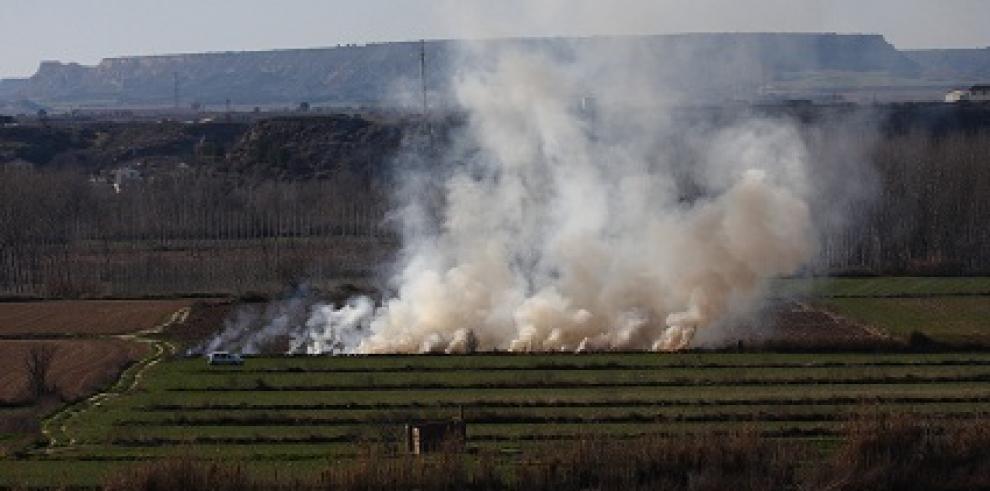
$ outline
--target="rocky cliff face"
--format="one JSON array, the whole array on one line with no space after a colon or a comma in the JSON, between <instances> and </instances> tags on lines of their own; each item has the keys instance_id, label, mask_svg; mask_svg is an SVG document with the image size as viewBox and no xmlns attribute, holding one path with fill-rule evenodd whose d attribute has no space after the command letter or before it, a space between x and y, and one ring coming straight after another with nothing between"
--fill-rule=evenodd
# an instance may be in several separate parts
<instances>
[{"instance_id":1,"label":"rocky cliff face","mask_svg":"<svg viewBox=\"0 0 990 491\"><path fill-rule=\"evenodd\" d=\"M56 102L91 101L127 104L171 104L174 99L175 77L179 78L181 103L223 104L228 98L235 104L299 103L305 101L357 104L383 101L406 78L419 77L419 45L415 43L394 43L368 46L299 50L190 54L106 59L92 67L46 61L19 91L21 96L37 100ZM442 44L431 47L439 53Z\"/></svg>"},{"instance_id":2,"label":"rocky cliff face","mask_svg":"<svg viewBox=\"0 0 990 491\"><path fill-rule=\"evenodd\" d=\"M395 104L405 96L411 101L419 85L419 43L389 43L316 49L171 55L106 59L94 67L45 61L36 74L6 95L46 102L152 105L173 103L174 77L178 74L182 103L222 104L229 99L235 104L297 103L301 102L355 104ZM719 97L730 89L748 91L773 80L819 71L884 72L900 76L920 74L919 64L896 50L879 35L791 34L690 34L686 35L569 39L536 39L490 41L486 43L518 43L527 48L560 54L570 50L618 50L654 59L650 66L659 66L657 77L675 89L690 89ZM430 89L443 96L461 41L434 41L427 44Z\"/></svg>"}]
</instances>

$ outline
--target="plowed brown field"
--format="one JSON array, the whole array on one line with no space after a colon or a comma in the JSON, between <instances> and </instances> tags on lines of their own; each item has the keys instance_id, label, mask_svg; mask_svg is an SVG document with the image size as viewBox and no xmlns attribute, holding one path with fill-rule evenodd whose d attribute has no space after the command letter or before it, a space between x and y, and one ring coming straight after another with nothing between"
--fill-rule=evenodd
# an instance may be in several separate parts
<instances>
[{"instance_id":1,"label":"plowed brown field","mask_svg":"<svg viewBox=\"0 0 990 491\"><path fill-rule=\"evenodd\" d=\"M34 336L122 334L131 333L157 326L179 309L190 306L194 301L182 299L174 300L90 300L0 303L0 337L29 337Z\"/></svg>"},{"instance_id":2,"label":"plowed brown field","mask_svg":"<svg viewBox=\"0 0 990 491\"><path fill-rule=\"evenodd\" d=\"M871 346L882 346L891 345L895 342L884 333L811 304L789 301L778 301L771 305L773 329L768 341L778 346L810 349L863 348Z\"/></svg>"},{"instance_id":3,"label":"plowed brown field","mask_svg":"<svg viewBox=\"0 0 990 491\"><path fill-rule=\"evenodd\" d=\"M40 341L8 340L0 341L0 401L13 402L24 401L27 397L27 379L24 363L25 357L32 346L44 344L52 345L57 349L49 376L49 383L53 383L57 391L62 397L74 400L91 394L115 380L128 363L139 360L147 354L148 346L142 343L118 339L82 339L78 340L50 340Z\"/></svg>"}]
</instances>

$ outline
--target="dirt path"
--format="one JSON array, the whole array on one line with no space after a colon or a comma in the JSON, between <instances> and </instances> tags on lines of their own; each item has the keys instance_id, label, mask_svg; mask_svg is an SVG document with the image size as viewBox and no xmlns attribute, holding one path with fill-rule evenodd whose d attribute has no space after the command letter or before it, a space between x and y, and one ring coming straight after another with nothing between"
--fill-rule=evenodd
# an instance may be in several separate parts
<instances>
[{"instance_id":1,"label":"dirt path","mask_svg":"<svg viewBox=\"0 0 990 491\"><path fill-rule=\"evenodd\" d=\"M176 348L174 344L154 337L173 324L184 322L190 313L190 307L185 307L175 312L164 322L154 327L130 334L112 335L95 337L99 339L111 338L150 344L152 348L150 354L125 370L111 387L80 402L66 406L42 421L41 431L48 441L47 445L39 450L45 454L49 454L75 446L77 440L71 433L71 424L81 416L115 398L135 390L146 372L167 357L175 354Z\"/></svg>"}]
</instances>

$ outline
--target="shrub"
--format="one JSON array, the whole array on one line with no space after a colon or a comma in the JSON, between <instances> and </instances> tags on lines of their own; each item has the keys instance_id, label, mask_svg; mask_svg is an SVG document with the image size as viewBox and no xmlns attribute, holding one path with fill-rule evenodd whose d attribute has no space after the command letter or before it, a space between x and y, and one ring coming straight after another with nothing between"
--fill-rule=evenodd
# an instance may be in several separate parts
<instances>
[{"instance_id":1,"label":"shrub","mask_svg":"<svg viewBox=\"0 0 990 491\"><path fill-rule=\"evenodd\" d=\"M828 476L822 479L822 488L846 491L923 490L959 491L990 488L990 424L983 422L961 426L938 426L933 422L909 416L880 415L858 418L849 423L843 445L836 451L827 469Z\"/></svg>"},{"instance_id":2,"label":"shrub","mask_svg":"<svg viewBox=\"0 0 990 491\"><path fill-rule=\"evenodd\" d=\"M188 459L170 459L155 461L135 466L125 471L109 476L105 481L103 486L106 491L187 491L205 490L226 491L255 490L268 489L268 485L263 485L250 479L242 466L237 464L225 464L204 462Z\"/></svg>"}]
</instances>

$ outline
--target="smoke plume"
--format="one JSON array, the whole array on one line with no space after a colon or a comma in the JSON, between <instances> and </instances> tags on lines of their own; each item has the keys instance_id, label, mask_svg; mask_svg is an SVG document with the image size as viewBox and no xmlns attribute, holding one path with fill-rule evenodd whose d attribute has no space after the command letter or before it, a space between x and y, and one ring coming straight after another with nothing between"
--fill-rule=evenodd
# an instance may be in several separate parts
<instances>
[{"instance_id":1,"label":"smoke plume","mask_svg":"<svg viewBox=\"0 0 990 491\"><path fill-rule=\"evenodd\" d=\"M261 328L248 334L236 318L212 346L250 347L275 335L288 336L293 353L465 353L480 350L540 351L677 350L691 346L697 332L728 325L760 309L768 279L795 273L815 256L818 231L812 219L824 205L813 190L839 181L820 178L795 124L785 118L757 116L742 107L729 117L691 118L677 107L726 102L701 100L706 86L751 87L760 80L760 60L747 59L747 53L718 53L738 68L739 80L697 80L706 70L684 71L698 53L659 53L634 38L605 38L595 42L477 41L459 43L448 108L467 116L465 124L449 131L436 148L414 137L399 156L394 217L404 240L382 301L356 297L342 306L287 300L270 307ZM466 15L459 22L476 26L483 37L483 19Z\"/></svg>"},{"instance_id":2,"label":"smoke plume","mask_svg":"<svg viewBox=\"0 0 990 491\"><path fill-rule=\"evenodd\" d=\"M695 165L687 172L662 145L671 124L663 114L665 101L649 96L636 77L611 82L599 74L616 61L574 52L562 57L524 50L524 46L501 47L493 54L482 45L469 54L471 69L461 73L454 84L458 104L470 115L464 138L472 149L443 182L442 226L434 230L407 230L402 264L393 280L397 292L375 311L364 338L352 350L365 353L414 352L464 352L472 350L565 351L616 349L677 350L689 345L694 333L757 307L766 279L792 273L809 259L815 248L807 198L806 153L796 132L784 122L747 119L719 130L706 131L704 140L687 145ZM429 223L417 198L430 193L415 192L404 210L406 223ZM638 93L649 109L632 108ZM340 324L335 331L348 331L350 326Z\"/></svg>"},{"instance_id":3,"label":"smoke plume","mask_svg":"<svg viewBox=\"0 0 990 491\"><path fill-rule=\"evenodd\" d=\"M669 93L649 81L652 68L635 49L622 53L575 49L533 50L525 43L475 43L464 49L462 68L453 82L456 103L469 120L442 151L428 152L412 144L406 159L434 159L405 172L396 215L403 226L403 246L391 283L393 290L377 307L369 298L354 298L344 306L308 305L306 320L290 324L277 306L260 337L279 332L292 337L292 351L314 353L463 353L478 350L543 351L629 350L677 350L690 346L695 332L722 324L759 307L767 279L793 273L815 254L815 231L809 210L808 156L798 132L788 121L746 116L713 127L677 120Z\"/></svg>"}]
</instances>

